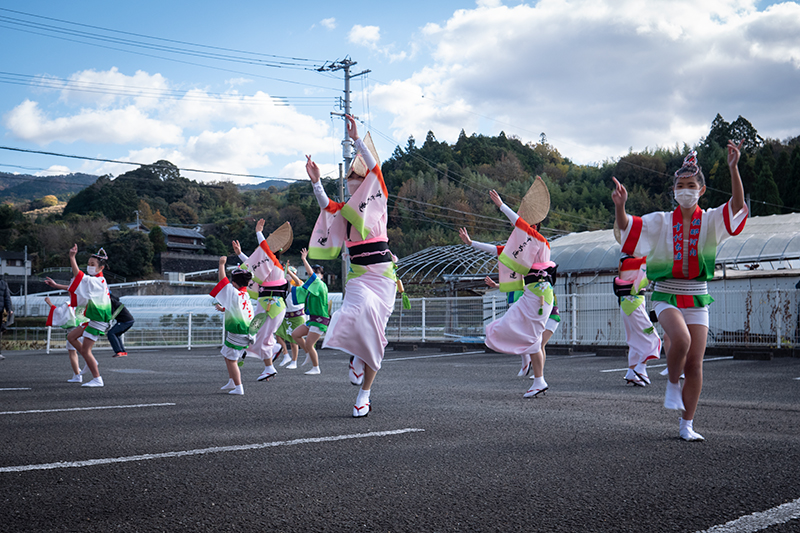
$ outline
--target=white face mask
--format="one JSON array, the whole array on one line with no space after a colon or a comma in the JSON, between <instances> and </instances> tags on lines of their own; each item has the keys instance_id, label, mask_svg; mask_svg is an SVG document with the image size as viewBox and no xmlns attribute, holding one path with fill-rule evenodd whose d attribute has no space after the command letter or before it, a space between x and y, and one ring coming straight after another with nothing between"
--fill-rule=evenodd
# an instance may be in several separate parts
<instances>
[{"instance_id":1,"label":"white face mask","mask_svg":"<svg viewBox=\"0 0 800 533\"><path fill-rule=\"evenodd\" d=\"M97 270L95 266L90 265L88 266L87 267L87 272L90 276L94 276L97 274Z\"/></svg>"},{"instance_id":2,"label":"white face mask","mask_svg":"<svg viewBox=\"0 0 800 533\"><path fill-rule=\"evenodd\" d=\"M700 196L700 189L679 189L674 191L674 197L676 201L681 207L685 208L689 208L697 204Z\"/></svg>"}]
</instances>

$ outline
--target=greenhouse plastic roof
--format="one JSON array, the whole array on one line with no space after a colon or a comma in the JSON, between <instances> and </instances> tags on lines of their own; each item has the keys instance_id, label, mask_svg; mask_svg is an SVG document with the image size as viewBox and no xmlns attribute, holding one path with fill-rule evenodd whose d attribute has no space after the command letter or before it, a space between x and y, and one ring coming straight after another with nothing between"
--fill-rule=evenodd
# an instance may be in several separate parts
<instances>
[{"instance_id":1,"label":"greenhouse plastic roof","mask_svg":"<svg viewBox=\"0 0 800 533\"><path fill-rule=\"evenodd\" d=\"M716 262L729 268L747 270L757 263L759 270L770 270L800 268L800 213L749 218L741 234L725 241L718 250ZM451 277L457 278L486 275L497 271L497 258L465 245L428 248L398 260L398 274L405 283L433 283L442 282ZM614 238L612 229L569 234L551 241L551 259L559 265L558 273L572 273L613 271L617 269L621 250Z\"/></svg>"}]
</instances>

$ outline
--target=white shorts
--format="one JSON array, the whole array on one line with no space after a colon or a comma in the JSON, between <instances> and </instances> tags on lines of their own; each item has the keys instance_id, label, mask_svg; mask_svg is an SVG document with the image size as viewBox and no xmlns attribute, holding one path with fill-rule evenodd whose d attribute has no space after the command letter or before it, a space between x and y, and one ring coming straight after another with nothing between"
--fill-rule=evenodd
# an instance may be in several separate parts
<instances>
[{"instance_id":1,"label":"white shorts","mask_svg":"<svg viewBox=\"0 0 800 533\"><path fill-rule=\"evenodd\" d=\"M100 336L84 331L81 338L84 339L88 339L96 342Z\"/></svg>"},{"instance_id":2,"label":"white shorts","mask_svg":"<svg viewBox=\"0 0 800 533\"><path fill-rule=\"evenodd\" d=\"M672 305L666 302L660 301L653 301L653 309L659 319L662 312L667 309L675 309L682 313L685 323L688 325L701 325L707 327L709 326L709 312L707 306L703 307L679 308Z\"/></svg>"},{"instance_id":3,"label":"white shorts","mask_svg":"<svg viewBox=\"0 0 800 533\"><path fill-rule=\"evenodd\" d=\"M319 335L320 336L324 335L325 332L321 331L319 327L318 326L306 324L307 325L309 329L309 333L315 333Z\"/></svg>"},{"instance_id":4,"label":"white shorts","mask_svg":"<svg viewBox=\"0 0 800 533\"><path fill-rule=\"evenodd\" d=\"M239 349L239 350L223 345L220 352L223 357L228 360L237 361L242 355L246 351L243 349Z\"/></svg>"}]
</instances>

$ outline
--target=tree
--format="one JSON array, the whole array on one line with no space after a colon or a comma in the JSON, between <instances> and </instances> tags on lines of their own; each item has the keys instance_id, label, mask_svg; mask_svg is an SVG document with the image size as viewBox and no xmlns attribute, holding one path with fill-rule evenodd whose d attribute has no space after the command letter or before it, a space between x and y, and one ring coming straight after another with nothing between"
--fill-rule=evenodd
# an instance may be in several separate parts
<instances>
[{"instance_id":1,"label":"tree","mask_svg":"<svg viewBox=\"0 0 800 533\"><path fill-rule=\"evenodd\" d=\"M148 236L142 232L134 231L120 231L117 240L109 244L106 248L109 258L108 266L111 271L126 277L142 277L152 272L152 263L154 255L153 245Z\"/></svg>"},{"instance_id":2,"label":"tree","mask_svg":"<svg viewBox=\"0 0 800 533\"><path fill-rule=\"evenodd\" d=\"M183 224L194 224L198 223L198 217L195 211L183 201L178 201L170 204L170 213Z\"/></svg>"},{"instance_id":3,"label":"tree","mask_svg":"<svg viewBox=\"0 0 800 533\"><path fill-rule=\"evenodd\" d=\"M754 215L763 215L778 214L783 211L779 207L783 205L777 186L774 181L771 169L765 164L756 179L751 196L751 204Z\"/></svg>"},{"instance_id":4,"label":"tree","mask_svg":"<svg viewBox=\"0 0 800 533\"><path fill-rule=\"evenodd\" d=\"M58 199L56 196L52 195L47 195L40 199L43 206L48 207L58 205Z\"/></svg>"},{"instance_id":5,"label":"tree","mask_svg":"<svg viewBox=\"0 0 800 533\"><path fill-rule=\"evenodd\" d=\"M205 244L207 252L212 255L221 256L225 256L229 255L227 247L223 243L219 238L214 235L209 235L205 240Z\"/></svg>"},{"instance_id":6,"label":"tree","mask_svg":"<svg viewBox=\"0 0 800 533\"><path fill-rule=\"evenodd\" d=\"M154 226L150 231L148 237L153 246L153 250L154 254L165 252L167 249L165 236L163 231L160 226Z\"/></svg>"}]
</instances>

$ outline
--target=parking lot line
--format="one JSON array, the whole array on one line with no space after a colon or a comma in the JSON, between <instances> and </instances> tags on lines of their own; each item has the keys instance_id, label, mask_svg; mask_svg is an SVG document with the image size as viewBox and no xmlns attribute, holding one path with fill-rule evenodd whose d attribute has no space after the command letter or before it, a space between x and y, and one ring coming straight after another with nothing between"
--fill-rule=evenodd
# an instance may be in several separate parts
<instances>
[{"instance_id":1,"label":"parking lot line","mask_svg":"<svg viewBox=\"0 0 800 533\"><path fill-rule=\"evenodd\" d=\"M704 359L704 363L707 362L725 360L729 360L733 359L733 356L724 356L726 357L706 358ZM601 370L600 373L614 372L625 371L629 369L626 367L624 368L613 369ZM667 367L666 363L659 364L647 365L648 369L654 368Z\"/></svg>"},{"instance_id":2,"label":"parking lot line","mask_svg":"<svg viewBox=\"0 0 800 533\"><path fill-rule=\"evenodd\" d=\"M157 403L155 404L139 404L127 405L105 406L84 407L78 408L65 408L40 410L10 411L0 412L0 415L15 415L26 414L47 413L60 412L83 411L113 409L142 408L143 407L152 407L173 406L177 404L173 403Z\"/></svg>"},{"instance_id":3,"label":"parking lot line","mask_svg":"<svg viewBox=\"0 0 800 533\"><path fill-rule=\"evenodd\" d=\"M151 454L146 454L123 457L78 461L2 467L0 473L67 468L77 468L91 466L169 458L219 453L255 450L275 447L338 441L364 438L381 437L425 431L424 429L414 428L355 434L297 439L293 440L234 446L227 446Z\"/></svg>"},{"instance_id":4,"label":"parking lot line","mask_svg":"<svg viewBox=\"0 0 800 533\"><path fill-rule=\"evenodd\" d=\"M739 518L721 525L714 526L700 533L754 533L768 528L774 525L782 524L793 520L800 519L800 498L793 501L773 508L766 511L753 513Z\"/></svg>"}]
</instances>

